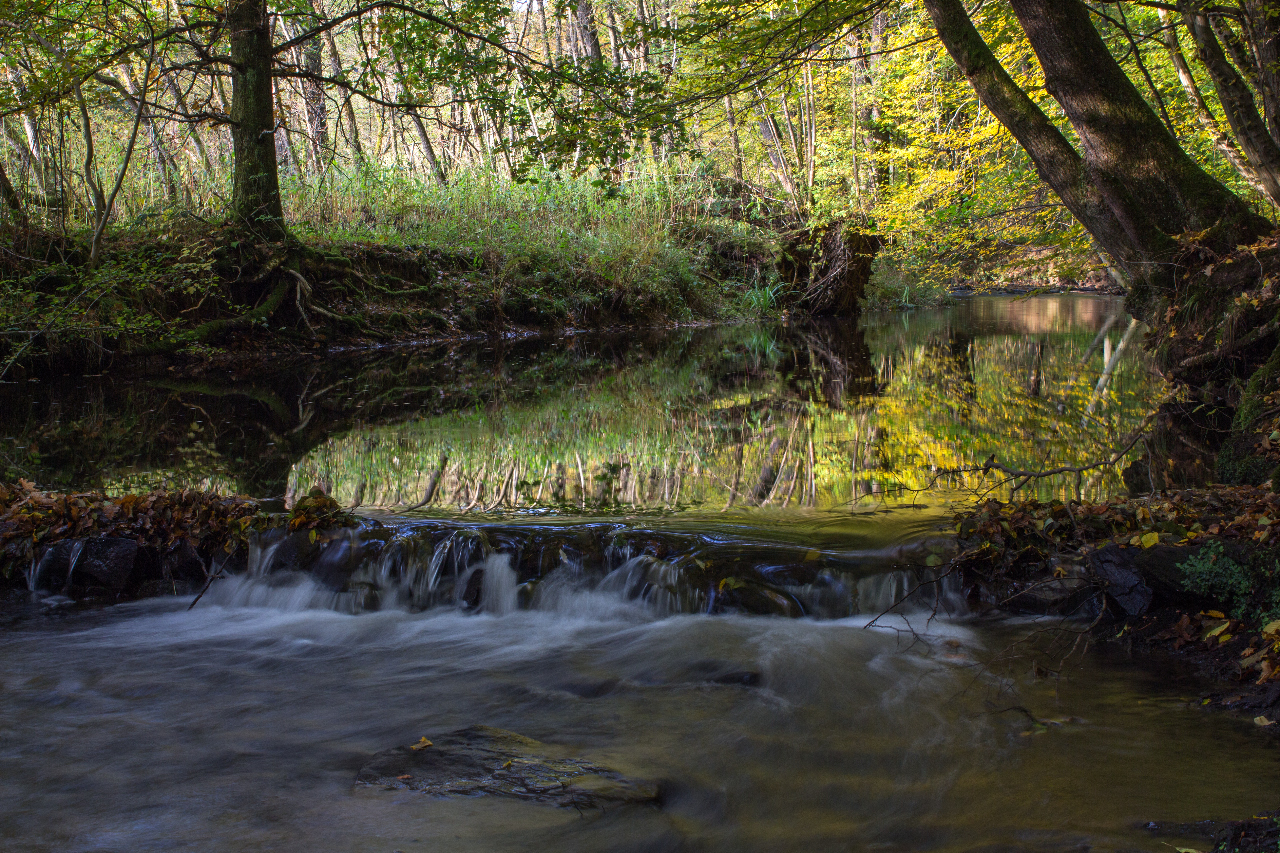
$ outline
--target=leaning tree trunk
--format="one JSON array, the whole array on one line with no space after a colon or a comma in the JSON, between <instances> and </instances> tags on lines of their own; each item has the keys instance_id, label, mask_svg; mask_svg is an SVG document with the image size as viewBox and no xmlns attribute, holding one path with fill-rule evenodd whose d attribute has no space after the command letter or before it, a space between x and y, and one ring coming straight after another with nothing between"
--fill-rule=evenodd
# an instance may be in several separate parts
<instances>
[{"instance_id":1,"label":"leaning tree trunk","mask_svg":"<svg viewBox=\"0 0 1280 853\"><path fill-rule=\"evenodd\" d=\"M1057 127L1012 80L973 25L960 0L924 0L941 39L986 106L1010 130L1035 163L1037 171L1096 240L1128 273L1133 283L1128 302L1134 314L1150 320L1173 293L1179 234L1212 231L1209 240L1227 251L1270 230L1270 223L1250 210L1247 204L1202 170L1180 147L1110 54L1080 0L1012 0L1013 7L1044 69L1047 90L1061 105L1082 143L1084 154L1080 155Z\"/></svg>"},{"instance_id":2,"label":"leaning tree trunk","mask_svg":"<svg viewBox=\"0 0 1280 853\"><path fill-rule=\"evenodd\" d=\"M287 238L279 186L275 133L276 129L272 80L272 42L265 0L230 0L227 5L227 21L230 45L233 89L231 111L234 166L231 211L235 223L263 239L277 241Z\"/></svg>"}]
</instances>

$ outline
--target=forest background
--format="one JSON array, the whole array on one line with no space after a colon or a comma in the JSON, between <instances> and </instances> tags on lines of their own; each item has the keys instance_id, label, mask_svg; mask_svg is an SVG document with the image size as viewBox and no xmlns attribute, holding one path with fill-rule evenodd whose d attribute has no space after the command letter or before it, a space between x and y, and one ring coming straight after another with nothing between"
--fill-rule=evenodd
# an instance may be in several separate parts
<instances>
[{"instance_id":1,"label":"forest background","mask_svg":"<svg viewBox=\"0 0 1280 853\"><path fill-rule=\"evenodd\" d=\"M512 323L539 326L637 320L652 322L778 312L801 298L823 235L833 227L875 234L882 241L868 296L882 305L934 302L955 286L1072 280L1115 266L1039 177L1029 157L978 98L945 49L923 4L844 1L809 3L646 0L379 2L83 2L4 0L0 5L0 228L0 326L8 363L36 352L210 348L232 331L266 327L284 303L296 308L280 332L315 337L325 324L376 338L399 325L444 334ZM1092 5L1092 22L1134 85L1193 160L1268 217L1271 208L1225 122L1214 80L1176 11L1158 2ZM1061 108L1046 92L1041 65L1008 4L984 3L972 20L1019 87L1070 136ZM246 103L268 127L255 135L275 161L279 212L243 205L245 157L233 157ZM1212 16L1225 44L1244 51L1231 13ZM253 75L251 53L268 81L256 106L246 97ZM1247 83L1264 100L1256 62L1237 61ZM278 246L307 245L303 262Z\"/></svg>"}]
</instances>

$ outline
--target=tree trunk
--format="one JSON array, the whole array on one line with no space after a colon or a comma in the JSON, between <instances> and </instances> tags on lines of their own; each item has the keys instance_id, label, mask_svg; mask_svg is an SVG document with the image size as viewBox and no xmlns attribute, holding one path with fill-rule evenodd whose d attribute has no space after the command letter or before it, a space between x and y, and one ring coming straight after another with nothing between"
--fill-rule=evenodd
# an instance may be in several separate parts
<instances>
[{"instance_id":1,"label":"tree trunk","mask_svg":"<svg viewBox=\"0 0 1280 853\"><path fill-rule=\"evenodd\" d=\"M317 79L304 79L302 83L303 96L306 108L312 155L318 171L323 172L327 164L329 143L327 105L322 83ZM304 67L307 73L317 78L323 76L322 57L322 44L318 39L314 39L302 46L301 52Z\"/></svg>"},{"instance_id":2,"label":"tree trunk","mask_svg":"<svg viewBox=\"0 0 1280 853\"><path fill-rule=\"evenodd\" d=\"M164 146L161 132L140 93L140 89L128 63L121 63L119 67L121 78L134 110L143 112L142 119L146 126L153 158L161 172L167 201L176 198L178 194L177 180L174 173L178 173L177 163Z\"/></svg>"},{"instance_id":3,"label":"tree trunk","mask_svg":"<svg viewBox=\"0 0 1280 853\"><path fill-rule=\"evenodd\" d=\"M1123 185L1132 201L1148 214L1165 236L1205 230L1218 225L1231 232L1254 237L1270 228L1247 205L1197 165L1171 135L1112 56L1092 22L1089 11L1081 0L1011 0L1011 5L1044 69L1047 91L1059 102L1080 138L1091 169Z\"/></svg>"},{"instance_id":4,"label":"tree trunk","mask_svg":"<svg viewBox=\"0 0 1280 853\"><path fill-rule=\"evenodd\" d=\"M1272 138L1280 141L1280 19L1277 15L1274 0L1244 0L1240 5L1244 12L1243 19L1248 40L1255 58L1256 82L1263 101L1263 114Z\"/></svg>"},{"instance_id":5,"label":"tree trunk","mask_svg":"<svg viewBox=\"0 0 1280 853\"><path fill-rule=\"evenodd\" d=\"M206 175L212 175L214 171L214 166L197 124L192 122L187 125L188 132L196 150L198 159ZM174 75L167 75L167 81L171 95L182 114L189 114L190 110L185 97Z\"/></svg>"},{"instance_id":6,"label":"tree trunk","mask_svg":"<svg viewBox=\"0 0 1280 853\"><path fill-rule=\"evenodd\" d=\"M273 56L266 0L230 0L227 5L227 22L233 71L231 116L234 161L231 212L238 225L267 240L282 240L287 237L280 194L275 141L275 123L271 69Z\"/></svg>"},{"instance_id":7,"label":"tree trunk","mask_svg":"<svg viewBox=\"0 0 1280 853\"><path fill-rule=\"evenodd\" d=\"M727 121L732 148L733 170L734 177L740 181L743 180L743 160L739 134L731 95L726 95L724 101Z\"/></svg>"},{"instance_id":8,"label":"tree trunk","mask_svg":"<svg viewBox=\"0 0 1280 853\"><path fill-rule=\"evenodd\" d=\"M590 59L593 64L599 65L603 64L603 55L596 22L595 15L591 0L578 0L577 7L577 21L581 37L580 41L584 48L584 52Z\"/></svg>"},{"instance_id":9,"label":"tree trunk","mask_svg":"<svg viewBox=\"0 0 1280 853\"><path fill-rule=\"evenodd\" d=\"M1128 267L1143 265L1143 247L1163 253L1173 252L1173 244L1138 211L1134 220L1121 221L1104 194L1089 178L1084 160L1061 132L1014 81L996 59L972 23L960 0L925 0L925 5L946 48L975 90L980 100L1013 135L1031 158L1039 175L1055 192L1071 212L1113 258Z\"/></svg>"},{"instance_id":10,"label":"tree trunk","mask_svg":"<svg viewBox=\"0 0 1280 853\"><path fill-rule=\"evenodd\" d=\"M1166 11L1160 10L1160 17L1163 27L1163 39L1184 91L1200 124L1213 139L1215 146L1232 165L1255 189L1272 200L1276 204L1280 204L1280 198L1274 196L1267 190L1267 185L1239 149L1234 139L1224 131L1205 100L1183 54L1172 20Z\"/></svg>"},{"instance_id":11,"label":"tree trunk","mask_svg":"<svg viewBox=\"0 0 1280 853\"><path fill-rule=\"evenodd\" d=\"M1199 3L1184 0L1179 5L1183 20L1197 47L1197 54L1209 73L1231 129L1253 173L1267 197L1280 205L1280 147L1270 134L1246 81L1227 58Z\"/></svg>"},{"instance_id":12,"label":"tree trunk","mask_svg":"<svg viewBox=\"0 0 1280 853\"><path fill-rule=\"evenodd\" d=\"M10 210L16 224L23 227L27 227L28 221L19 197L8 177L3 167L3 162L0 162L0 198Z\"/></svg>"},{"instance_id":13,"label":"tree trunk","mask_svg":"<svg viewBox=\"0 0 1280 853\"><path fill-rule=\"evenodd\" d=\"M1216 228L1224 247L1248 242L1270 229L1269 223L1196 165L1177 143L1112 58L1080 0L1012 0L1013 7L1044 69L1047 90L1062 106L1083 144L1083 158L1032 100L1010 78L973 25L959 0L924 0L945 47L973 85L981 100L1015 137L1035 163L1037 171L1096 240L1127 272L1134 283L1128 304L1138 316L1149 316L1173 286L1177 234Z\"/></svg>"},{"instance_id":14,"label":"tree trunk","mask_svg":"<svg viewBox=\"0 0 1280 853\"><path fill-rule=\"evenodd\" d=\"M366 161L360 138L357 122L351 100L351 95L348 90L340 108L340 113L346 125L344 129L352 152L354 163L358 169L363 167ZM330 76L338 81L345 77L340 54L332 29L325 31L324 37L329 51ZM324 4L319 0L314 0L313 7L317 14L322 18L326 17Z\"/></svg>"}]
</instances>

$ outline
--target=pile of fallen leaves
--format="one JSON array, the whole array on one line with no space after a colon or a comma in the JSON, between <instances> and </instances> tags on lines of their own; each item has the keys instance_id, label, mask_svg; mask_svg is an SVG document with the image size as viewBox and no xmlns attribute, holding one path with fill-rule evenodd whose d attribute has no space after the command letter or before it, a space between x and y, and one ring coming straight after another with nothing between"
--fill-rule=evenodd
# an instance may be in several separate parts
<instances>
[{"instance_id":1,"label":"pile of fallen leaves","mask_svg":"<svg viewBox=\"0 0 1280 853\"><path fill-rule=\"evenodd\" d=\"M1252 680L1259 685L1280 680L1280 620L1274 620L1252 632L1243 621L1227 617L1222 611L1208 610L1196 614L1184 613L1176 623L1150 637L1153 641L1171 641L1175 650L1190 647L1210 652L1225 648L1234 640L1241 637L1246 639L1236 643L1235 656L1240 680ZM1261 725L1271 725L1275 721L1265 721Z\"/></svg>"},{"instance_id":2,"label":"pile of fallen leaves","mask_svg":"<svg viewBox=\"0 0 1280 853\"><path fill-rule=\"evenodd\" d=\"M980 561L1007 569L1036 563L1067 553L1082 554L1108 544L1146 548L1161 544L1180 546L1209 538L1251 541L1262 545L1279 538L1273 532L1280 524L1280 494L1255 486L1220 486L1209 489L1176 490L1141 498L1120 497L1098 503L1022 501L1006 503L991 500L957 517L956 529L964 548L963 561Z\"/></svg>"},{"instance_id":3,"label":"pile of fallen leaves","mask_svg":"<svg viewBox=\"0 0 1280 853\"><path fill-rule=\"evenodd\" d=\"M21 480L15 485L0 483L0 575L7 578L29 565L35 552L62 539L98 536L131 538L141 545L165 549L184 542L201 551L232 550L253 532L286 524L291 531L348 526L356 520L335 501L322 493L303 497L288 514L265 514L256 501L247 497L219 495L195 490L160 491L111 497L99 492L63 494L42 491L29 481Z\"/></svg>"}]
</instances>

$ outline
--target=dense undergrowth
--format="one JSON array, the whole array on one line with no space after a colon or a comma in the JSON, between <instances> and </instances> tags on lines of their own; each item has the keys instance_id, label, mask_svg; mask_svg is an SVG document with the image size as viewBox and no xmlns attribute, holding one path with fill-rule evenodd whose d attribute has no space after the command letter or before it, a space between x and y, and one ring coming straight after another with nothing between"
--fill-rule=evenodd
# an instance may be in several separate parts
<instances>
[{"instance_id":1,"label":"dense undergrowth","mask_svg":"<svg viewBox=\"0 0 1280 853\"><path fill-rule=\"evenodd\" d=\"M0 321L6 365L45 356L87 364L111 355L167 351L207 354L250 346L313 347L317 343L436 337L520 328L545 329L626 324L660 324L756 315L780 310L787 294L775 271L785 222L727 216L713 181L675 176L618 187L603 187L582 178L515 183L464 173L445 187L396 175L371 173L342 185L293 187L291 232L305 251L291 269L305 280L301 291L288 282L267 298L252 286L280 273L285 246L255 242L189 209L150 210L110 232L99 262L89 264L89 233L7 226L1 241L8 247L0 256Z\"/></svg>"}]
</instances>

